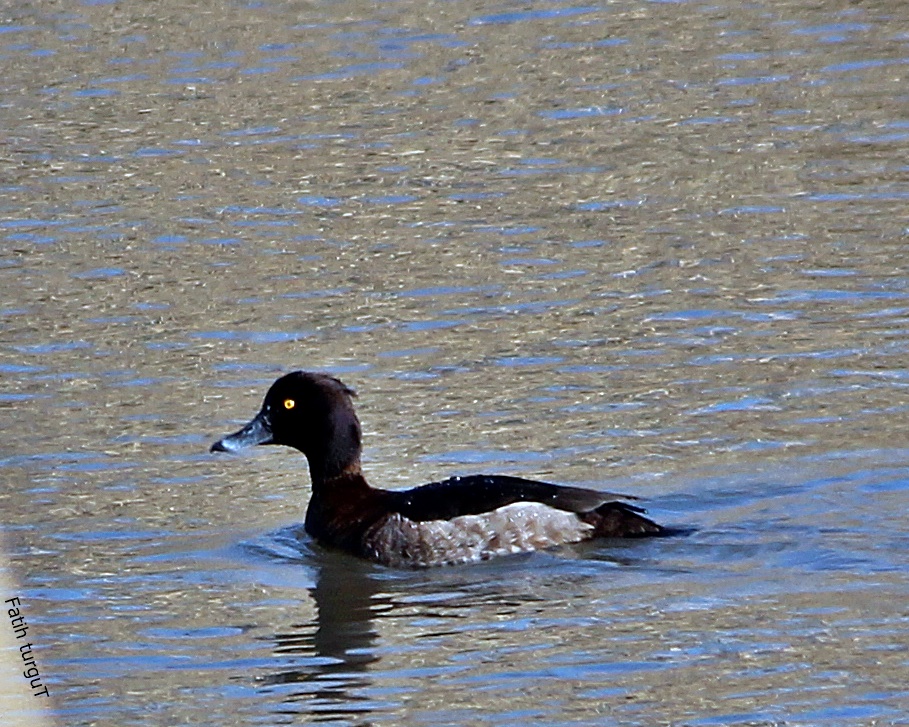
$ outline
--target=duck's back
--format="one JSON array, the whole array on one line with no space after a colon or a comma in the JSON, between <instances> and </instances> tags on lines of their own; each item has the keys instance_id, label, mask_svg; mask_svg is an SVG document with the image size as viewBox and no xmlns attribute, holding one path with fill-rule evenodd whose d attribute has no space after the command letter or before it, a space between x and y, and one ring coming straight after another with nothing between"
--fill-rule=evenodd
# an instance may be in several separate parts
<instances>
[{"instance_id":1,"label":"duck's back","mask_svg":"<svg viewBox=\"0 0 909 727\"><path fill-rule=\"evenodd\" d=\"M363 533L361 555L388 565L417 567L478 561L502 555L538 550L598 537L630 537L660 534L661 527L642 515L642 509L609 498L613 494L506 476L475 475L447 480L404 491L384 491L389 512Z\"/></svg>"}]
</instances>

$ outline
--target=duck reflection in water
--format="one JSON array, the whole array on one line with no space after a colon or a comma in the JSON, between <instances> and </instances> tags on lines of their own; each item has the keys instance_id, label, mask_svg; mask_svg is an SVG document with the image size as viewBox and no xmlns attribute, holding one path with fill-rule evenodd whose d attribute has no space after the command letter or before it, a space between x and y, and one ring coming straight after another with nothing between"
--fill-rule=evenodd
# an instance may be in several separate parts
<instances>
[{"instance_id":1,"label":"duck reflection in water","mask_svg":"<svg viewBox=\"0 0 909 727\"><path fill-rule=\"evenodd\" d=\"M366 674L370 666L380 659L373 651L378 637L373 620L391 607L391 596L381 594L381 582L370 567L336 553L316 552L311 555L318 569L316 584L310 591L316 606L315 622L296 624L293 629L275 634L275 653L284 664L298 657L303 666L283 669L264 678L262 682L267 685L297 685L287 691L281 711L296 714L345 716L362 718L377 709L373 700L360 692L373 682ZM299 707L289 706L301 702Z\"/></svg>"},{"instance_id":2,"label":"duck reflection in water","mask_svg":"<svg viewBox=\"0 0 909 727\"><path fill-rule=\"evenodd\" d=\"M501 560L436 572L386 569L316 545L299 525L274 535L299 554L291 562L295 569L302 563L316 570L315 584L308 590L315 603L315 618L274 634L274 652L280 667L259 682L270 687L281 686L278 713L305 716L315 721L345 720L367 726L371 715L393 713L399 701L389 693L389 677L404 665L426 669L426 653L440 637L458 642L466 619L479 619L483 623L497 623L503 619L518 618L530 607L534 612L550 595L563 599L570 584L586 592L586 582L602 579L604 563L610 573L617 567L637 569L643 564L629 547L618 553L615 548L601 549L593 542L565 548L556 556L527 562L531 555L524 555L526 568L514 569ZM394 654L392 671L382 663L384 654ZM381 699L373 695L374 685L384 685ZM416 647L413 663L406 657L411 646ZM427 638L426 647L418 643Z\"/></svg>"}]
</instances>

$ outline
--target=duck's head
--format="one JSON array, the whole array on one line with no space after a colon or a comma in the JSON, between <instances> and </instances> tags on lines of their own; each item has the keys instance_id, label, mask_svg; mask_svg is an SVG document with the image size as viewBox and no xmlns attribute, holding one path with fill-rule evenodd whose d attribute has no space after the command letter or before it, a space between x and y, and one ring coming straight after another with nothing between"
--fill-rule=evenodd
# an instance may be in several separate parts
<instances>
[{"instance_id":1,"label":"duck's head","mask_svg":"<svg viewBox=\"0 0 909 727\"><path fill-rule=\"evenodd\" d=\"M259 413L242 429L217 441L211 446L210 451L235 452L254 445L274 444L290 446L299 450L307 457L314 483L346 473L358 473L361 447L361 428L353 407L352 398L356 393L339 380L326 374L297 371L279 378L269 389Z\"/></svg>"}]
</instances>

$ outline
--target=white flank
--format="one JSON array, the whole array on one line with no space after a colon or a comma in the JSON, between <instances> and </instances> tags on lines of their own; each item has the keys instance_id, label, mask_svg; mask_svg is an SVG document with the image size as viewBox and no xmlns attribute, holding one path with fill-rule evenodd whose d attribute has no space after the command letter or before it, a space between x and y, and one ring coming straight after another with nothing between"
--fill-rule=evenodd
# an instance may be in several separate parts
<instances>
[{"instance_id":1,"label":"white flank","mask_svg":"<svg viewBox=\"0 0 909 727\"><path fill-rule=\"evenodd\" d=\"M591 534L592 526L579 520L577 515L541 504L524 502L512 504L484 514L463 516L448 520L416 522L397 514L391 517L368 536L367 543L374 557L388 566L428 566L478 561L496 556L530 551L583 540Z\"/></svg>"}]
</instances>

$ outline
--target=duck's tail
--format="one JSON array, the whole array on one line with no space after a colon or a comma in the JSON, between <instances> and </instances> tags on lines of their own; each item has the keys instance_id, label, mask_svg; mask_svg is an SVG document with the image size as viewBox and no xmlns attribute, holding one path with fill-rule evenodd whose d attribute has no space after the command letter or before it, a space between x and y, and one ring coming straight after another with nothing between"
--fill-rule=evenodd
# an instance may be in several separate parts
<instances>
[{"instance_id":1,"label":"duck's tail","mask_svg":"<svg viewBox=\"0 0 909 727\"><path fill-rule=\"evenodd\" d=\"M594 536L601 537L625 538L634 537L658 537L676 534L676 531L662 526L644 516L645 509L618 501L611 501L601 505L594 510L580 515L581 519L595 527Z\"/></svg>"}]
</instances>

